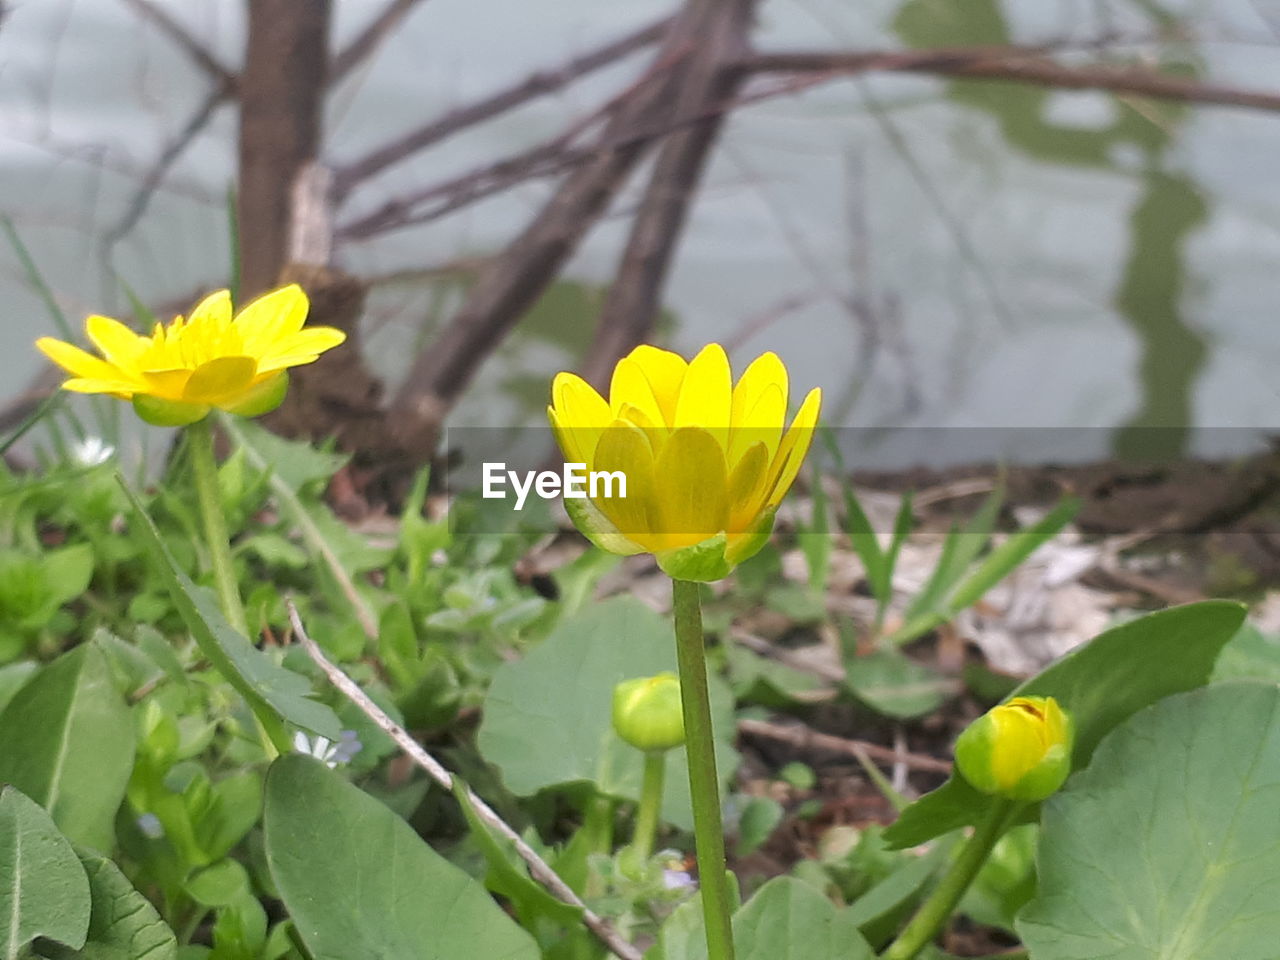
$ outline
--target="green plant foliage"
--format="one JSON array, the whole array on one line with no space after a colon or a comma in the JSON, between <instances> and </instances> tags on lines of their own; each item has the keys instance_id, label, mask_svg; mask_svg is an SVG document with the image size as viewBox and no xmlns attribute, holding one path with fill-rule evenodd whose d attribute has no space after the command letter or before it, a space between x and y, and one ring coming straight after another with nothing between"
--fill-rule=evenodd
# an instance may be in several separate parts
<instances>
[{"instance_id":1,"label":"green plant foliage","mask_svg":"<svg viewBox=\"0 0 1280 960\"><path fill-rule=\"evenodd\" d=\"M20 956L23 948L37 937L44 937L74 949L84 946L90 923L90 891L85 872L70 843L59 831L47 813L13 786L4 786L0 791L0 949L7 960Z\"/></svg>"},{"instance_id":2,"label":"green plant foliage","mask_svg":"<svg viewBox=\"0 0 1280 960\"><path fill-rule=\"evenodd\" d=\"M1164 697L1206 684L1220 650L1241 627L1246 611L1242 605L1227 601L1205 601L1156 612L1108 630L1018 687L1013 696L1053 696L1076 722L1073 768L1083 769L1102 737L1130 715ZM973 823L992 802L954 774L943 786L910 805L885 835L896 848L913 846L958 827Z\"/></svg>"},{"instance_id":3,"label":"green plant foliage","mask_svg":"<svg viewBox=\"0 0 1280 960\"><path fill-rule=\"evenodd\" d=\"M540 955L532 939L502 912L479 883L435 853L391 810L312 758L295 755L278 758L268 775L264 819L266 857L272 877L304 943L315 960L349 960L354 957L419 958L423 960L536 960Z\"/></svg>"},{"instance_id":4,"label":"green plant foliage","mask_svg":"<svg viewBox=\"0 0 1280 960\"><path fill-rule=\"evenodd\" d=\"M622 680L676 670L674 641L671 624L635 599L623 597L597 604L566 620L521 660L505 664L495 672L485 703L478 744L483 756L501 770L504 782L517 795L526 796L552 786L587 781L609 796L638 800L642 781L642 755L612 732L612 690ZM684 748L667 751L663 819L687 830L693 826ZM712 678L712 703L719 776L727 784L736 767L732 699L724 684Z\"/></svg>"},{"instance_id":5,"label":"green plant foliage","mask_svg":"<svg viewBox=\"0 0 1280 960\"><path fill-rule=\"evenodd\" d=\"M1045 806L1039 854L1039 894L1019 917L1017 927L1036 960L1080 960L1105 956L1114 960L1167 960L1174 957L1273 960L1280 940L1280 818L1276 817L1280 788L1280 689L1271 684L1221 684L1169 698L1130 719L1104 740L1091 765Z\"/></svg>"},{"instance_id":6,"label":"green plant foliage","mask_svg":"<svg viewBox=\"0 0 1280 960\"><path fill-rule=\"evenodd\" d=\"M43 669L15 695L0 715L0 782L8 782L48 809L61 831L74 842L100 851L110 851L114 844L113 820L122 800L134 758L135 745L133 724L127 707L113 680L107 660L97 645L90 643L71 651Z\"/></svg>"},{"instance_id":7,"label":"green plant foliage","mask_svg":"<svg viewBox=\"0 0 1280 960\"><path fill-rule=\"evenodd\" d=\"M1241 679L1267 679L1280 683L1280 636L1264 633L1251 623L1245 623L1239 631L1223 649L1215 665L1212 677L1213 683Z\"/></svg>"},{"instance_id":8,"label":"green plant foliage","mask_svg":"<svg viewBox=\"0 0 1280 960\"><path fill-rule=\"evenodd\" d=\"M315 734L336 740L341 732L340 722L329 707L310 698L311 684L309 680L278 664L256 648L226 622L210 592L195 585L177 564L141 503L131 491L127 491L133 504L139 527L151 553L156 569L167 586L171 600L205 655L233 687L260 713L274 714Z\"/></svg>"},{"instance_id":9,"label":"green plant foliage","mask_svg":"<svg viewBox=\"0 0 1280 960\"><path fill-rule=\"evenodd\" d=\"M842 910L808 884L789 877L777 877L766 884L732 916L737 960L871 960L873 954L847 909ZM677 910L663 927L657 945L646 954L646 960L706 960L707 952L697 901L692 901Z\"/></svg>"},{"instance_id":10,"label":"green plant foliage","mask_svg":"<svg viewBox=\"0 0 1280 960\"><path fill-rule=\"evenodd\" d=\"M845 686L853 695L879 713L887 716L906 719L921 716L934 710L944 701L955 685L935 671L915 662L894 649L885 649L861 656L851 656L846 659Z\"/></svg>"},{"instance_id":11,"label":"green plant foliage","mask_svg":"<svg viewBox=\"0 0 1280 960\"><path fill-rule=\"evenodd\" d=\"M111 860L87 851L79 850L78 855L88 878L91 903L91 913L86 942L80 950L46 950L50 960L173 960L177 954L176 937L148 900L139 893Z\"/></svg>"}]
</instances>

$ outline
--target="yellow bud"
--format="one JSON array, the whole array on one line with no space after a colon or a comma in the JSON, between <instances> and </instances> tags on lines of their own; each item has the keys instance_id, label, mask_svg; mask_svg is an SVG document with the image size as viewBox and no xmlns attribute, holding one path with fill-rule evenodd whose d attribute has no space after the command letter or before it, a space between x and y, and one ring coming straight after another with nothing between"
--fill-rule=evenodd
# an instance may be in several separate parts
<instances>
[{"instance_id":1,"label":"yellow bud","mask_svg":"<svg viewBox=\"0 0 1280 960\"><path fill-rule=\"evenodd\" d=\"M997 706L972 723L959 737L955 751L957 769L969 783L983 793L1029 802L1043 800L1059 788L1070 772L1074 732L1071 720L1052 697L1018 697Z\"/></svg>"},{"instance_id":2,"label":"yellow bud","mask_svg":"<svg viewBox=\"0 0 1280 960\"><path fill-rule=\"evenodd\" d=\"M622 681L614 688L612 715L614 729L624 741L642 751L660 751L683 745L685 738L679 682L675 674L668 672L654 676Z\"/></svg>"}]
</instances>

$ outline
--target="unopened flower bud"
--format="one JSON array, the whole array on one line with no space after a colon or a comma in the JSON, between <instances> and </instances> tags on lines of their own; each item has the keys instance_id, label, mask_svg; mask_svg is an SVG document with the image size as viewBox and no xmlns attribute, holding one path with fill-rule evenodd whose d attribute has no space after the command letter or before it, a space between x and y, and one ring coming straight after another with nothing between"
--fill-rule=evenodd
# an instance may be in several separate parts
<instances>
[{"instance_id":1,"label":"unopened flower bud","mask_svg":"<svg viewBox=\"0 0 1280 960\"><path fill-rule=\"evenodd\" d=\"M679 682L675 674L668 672L651 677L638 678L621 682L614 689L612 716L614 729L625 742L643 751L666 750L684 744L685 738Z\"/></svg>"},{"instance_id":2,"label":"unopened flower bud","mask_svg":"<svg viewBox=\"0 0 1280 960\"><path fill-rule=\"evenodd\" d=\"M1071 719L1052 697L1017 697L997 706L972 723L958 738L955 751L956 765L965 779L980 792L1016 800L1032 802L1045 799L1060 787L1070 772L1074 733Z\"/></svg>"}]
</instances>

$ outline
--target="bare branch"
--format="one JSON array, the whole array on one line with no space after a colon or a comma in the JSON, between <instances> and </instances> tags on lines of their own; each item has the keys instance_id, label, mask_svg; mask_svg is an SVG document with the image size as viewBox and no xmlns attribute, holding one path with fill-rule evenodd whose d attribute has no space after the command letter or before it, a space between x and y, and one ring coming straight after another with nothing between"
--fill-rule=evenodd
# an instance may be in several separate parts
<instances>
[{"instance_id":1,"label":"bare branch","mask_svg":"<svg viewBox=\"0 0 1280 960\"><path fill-rule=\"evenodd\" d=\"M455 110L395 139L337 170L335 176L337 196L344 196L359 183L419 151L464 129L492 118L539 96L557 91L580 77L599 69L657 40L670 25L671 18L667 17L576 57L556 69L535 72L513 86Z\"/></svg>"},{"instance_id":2,"label":"bare branch","mask_svg":"<svg viewBox=\"0 0 1280 960\"><path fill-rule=\"evenodd\" d=\"M162 33L178 46L203 70L229 92L237 84L234 72L221 63L208 48L167 12L150 0L120 0L142 17L149 21Z\"/></svg>"},{"instance_id":3,"label":"bare branch","mask_svg":"<svg viewBox=\"0 0 1280 960\"><path fill-rule=\"evenodd\" d=\"M782 725L760 720L739 719L736 727L741 733L785 743L801 751L829 752L852 756L861 760L873 757L883 762L900 763L913 768L948 775L953 767L949 762L930 756L905 752L868 741L840 737L819 732L803 725Z\"/></svg>"},{"instance_id":4,"label":"bare branch","mask_svg":"<svg viewBox=\"0 0 1280 960\"><path fill-rule=\"evenodd\" d=\"M1061 64L1022 48L947 48L930 50L895 52L859 51L805 51L751 55L739 65L754 72L817 73L836 77L877 71L921 73L1032 84L1064 89L1091 89L1187 103L1280 111L1280 93L1223 86L1140 68L1091 65L1078 67Z\"/></svg>"},{"instance_id":5,"label":"bare branch","mask_svg":"<svg viewBox=\"0 0 1280 960\"><path fill-rule=\"evenodd\" d=\"M216 110L230 95L231 89L223 83L209 91L179 132L165 147L150 169L145 173L139 186L116 225L106 232L101 241L101 250L106 253L133 229L146 210L151 200L171 166L208 124Z\"/></svg>"},{"instance_id":6,"label":"bare branch","mask_svg":"<svg viewBox=\"0 0 1280 960\"><path fill-rule=\"evenodd\" d=\"M331 87L340 83L350 71L370 57L387 37L405 18L411 10L420 0L391 0L347 46L332 58L327 82Z\"/></svg>"},{"instance_id":7,"label":"bare branch","mask_svg":"<svg viewBox=\"0 0 1280 960\"><path fill-rule=\"evenodd\" d=\"M382 730L422 769L445 790L453 791L455 782L453 775L418 743L409 732L395 722L365 694L359 685L328 659L307 633L292 601L287 601L288 612L294 632L307 653L326 675L332 684ZM621 937L608 921L591 910L525 840L467 786L467 795L479 818L513 844L517 852L527 865L531 876L561 901L581 909L583 922L608 949L623 960L642 960L641 951Z\"/></svg>"},{"instance_id":8,"label":"bare branch","mask_svg":"<svg viewBox=\"0 0 1280 960\"><path fill-rule=\"evenodd\" d=\"M618 358L648 339L659 310L662 291L692 201L726 114L716 111L707 116L708 109L733 98L745 73L724 67L746 49L756 0L722 3L718 16L707 23L672 105L675 118L704 117L675 131L662 145L633 224L619 268L605 300L594 339L585 356L581 372L588 381L598 386L604 383Z\"/></svg>"}]
</instances>

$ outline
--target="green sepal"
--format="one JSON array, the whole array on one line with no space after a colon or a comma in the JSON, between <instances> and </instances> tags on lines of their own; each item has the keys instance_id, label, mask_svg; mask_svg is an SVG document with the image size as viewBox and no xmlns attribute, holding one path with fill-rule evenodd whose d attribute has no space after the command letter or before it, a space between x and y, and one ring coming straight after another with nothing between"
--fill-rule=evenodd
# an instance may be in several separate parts
<instances>
[{"instance_id":1,"label":"green sepal","mask_svg":"<svg viewBox=\"0 0 1280 960\"><path fill-rule=\"evenodd\" d=\"M209 405L170 400L144 394L135 394L132 399L133 408L139 417L148 424L165 427L185 426L199 421L208 415L211 409Z\"/></svg>"},{"instance_id":2,"label":"green sepal","mask_svg":"<svg viewBox=\"0 0 1280 960\"><path fill-rule=\"evenodd\" d=\"M249 390L241 401L223 408L228 412L243 417L257 417L275 410L284 400L289 388L289 377L286 371L280 371L274 376L258 384Z\"/></svg>"},{"instance_id":3,"label":"green sepal","mask_svg":"<svg viewBox=\"0 0 1280 960\"><path fill-rule=\"evenodd\" d=\"M620 682L614 689L612 707L612 721L615 732L627 743L641 751L665 751L685 744L685 733L679 680L674 673L666 672L655 676L637 678Z\"/></svg>"},{"instance_id":4,"label":"green sepal","mask_svg":"<svg viewBox=\"0 0 1280 960\"><path fill-rule=\"evenodd\" d=\"M613 524L588 497L564 497L562 501L566 511L577 529L595 545L608 553L626 556L647 552L644 548L636 544L619 531Z\"/></svg>"},{"instance_id":5,"label":"green sepal","mask_svg":"<svg viewBox=\"0 0 1280 960\"><path fill-rule=\"evenodd\" d=\"M658 553L654 555L660 568L674 579L698 582L709 582L723 579L732 571L733 565L726 557L728 538L724 531L692 545Z\"/></svg>"},{"instance_id":6,"label":"green sepal","mask_svg":"<svg viewBox=\"0 0 1280 960\"><path fill-rule=\"evenodd\" d=\"M725 556L731 568L735 567L758 553L769 540L772 533L777 507L761 515L753 529L727 548Z\"/></svg>"}]
</instances>

